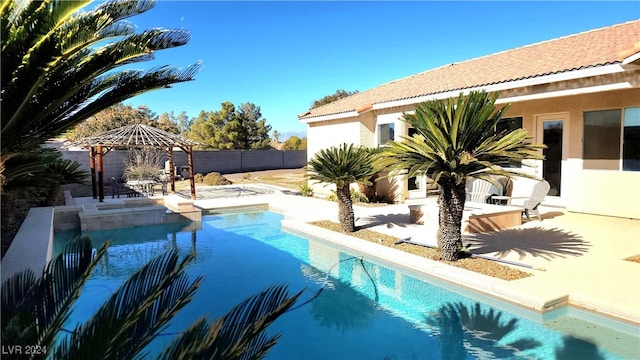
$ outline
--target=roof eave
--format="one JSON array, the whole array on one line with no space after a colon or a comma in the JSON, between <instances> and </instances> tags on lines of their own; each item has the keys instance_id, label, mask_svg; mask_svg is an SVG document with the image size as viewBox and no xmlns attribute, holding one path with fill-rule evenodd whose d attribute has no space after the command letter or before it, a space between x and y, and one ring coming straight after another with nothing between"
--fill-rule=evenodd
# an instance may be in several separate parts
<instances>
[{"instance_id":1,"label":"roof eave","mask_svg":"<svg viewBox=\"0 0 640 360\"><path fill-rule=\"evenodd\" d=\"M413 97L377 103L373 104L372 110L378 110L410 105L416 104L430 100L440 100L458 96L461 93L465 95L472 91L483 90L490 92L497 92L530 86L540 85L544 84L578 79L611 74L623 72L631 70L628 65L624 65L621 63L616 63L560 72L546 75L537 76L487 85L483 85L460 89L421 95ZM353 110L348 112L329 114L307 118L300 118L300 122L310 123L319 121L343 119L344 118L355 117L359 115L358 111ZM587 89L586 92L590 92L594 89ZM637 59L630 62L639 61ZM545 94L539 95L545 97Z\"/></svg>"}]
</instances>

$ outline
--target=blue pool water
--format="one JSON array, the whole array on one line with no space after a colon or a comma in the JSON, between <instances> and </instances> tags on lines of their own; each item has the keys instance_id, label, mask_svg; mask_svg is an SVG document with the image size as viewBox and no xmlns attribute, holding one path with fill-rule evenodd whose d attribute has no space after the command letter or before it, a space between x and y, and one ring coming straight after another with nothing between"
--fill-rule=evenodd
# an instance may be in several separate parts
<instances>
[{"instance_id":1,"label":"blue pool water","mask_svg":"<svg viewBox=\"0 0 640 360\"><path fill-rule=\"evenodd\" d=\"M363 261L343 249L283 232L280 228L281 215L267 211L236 214L204 216L201 223L179 224L89 232L95 247L110 239L111 245L107 254L86 285L67 326L86 320L125 279L152 258L167 249L178 248L183 256L195 249L197 256L187 271L194 276L202 274L206 277L194 298L172 321L165 334L179 332L205 313L212 320L221 316L239 302L272 284L287 283L291 293L307 288L299 303L311 297L324 281L329 269L329 281L320 295L308 304L282 316L268 329L268 333L282 333L281 339L268 355L269 359L470 359L478 358L541 359L629 359L638 357L639 339L626 329L606 327L586 316L561 310L542 316L484 298L417 275L364 256ZM172 335L161 336L148 347L151 353L158 352L172 341ZM58 233L54 245L59 252L69 233Z\"/></svg>"}]
</instances>

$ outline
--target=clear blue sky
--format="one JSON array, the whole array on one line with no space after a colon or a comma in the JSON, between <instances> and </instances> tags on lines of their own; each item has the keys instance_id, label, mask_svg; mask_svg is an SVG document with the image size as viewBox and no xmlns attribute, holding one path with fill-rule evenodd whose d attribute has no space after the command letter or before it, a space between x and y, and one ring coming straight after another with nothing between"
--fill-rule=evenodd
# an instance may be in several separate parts
<instances>
[{"instance_id":1,"label":"clear blue sky","mask_svg":"<svg viewBox=\"0 0 640 360\"><path fill-rule=\"evenodd\" d=\"M152 10L129 19L141 29L152 27L189 29L192 38L188 45L156 52L156 60L138 67L169 64L185 67L202 60L202 68L193 81L138 96L125 102L136 106L145 104L157 113L186 111L190 117L196 117L201 110L219 110L221 102L230 101L236 105L249 101L261 107L262 115L272 127L282 133L306 131L306 125L297 121L297 115L306 111L314 101L341 89L364 91L386 82L440 66L521 46L640 18L640 1L611 2L509 2L505 1L487 2L434 1L412 2L269 2L172 1L160 0Z\"/></svg>"}]
</instances>

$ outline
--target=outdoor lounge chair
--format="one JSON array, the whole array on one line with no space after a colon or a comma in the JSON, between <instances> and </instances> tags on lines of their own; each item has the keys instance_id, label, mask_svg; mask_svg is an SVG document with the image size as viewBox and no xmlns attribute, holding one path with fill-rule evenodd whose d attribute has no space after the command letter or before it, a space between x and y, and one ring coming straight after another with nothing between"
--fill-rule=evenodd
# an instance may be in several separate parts
<instances>
[{"instance_id":1,"label":"outdoor lounge chair","mask_svg":"<svg viewBox=\"0 0 640 360\"><path fill-rule=\"evenodd\" d=\"M518 179L513 181L513 188L507 204L513 206L521 207L528 220L530 219L529 214L530 212L535 214L540 221L542 221L538 207L550 190L550 184L545 180Z\"/></svg>"},{"instance_id":2,"label":"outdoor lounge chair","mask_svg":"<svg viewBox=\"0 0 640 360\"><path fill-rule=\"evenodd\" d=\"M501 191L494 185L490 182L486 180L480 179L468 179L466 186L466 202L483 203L487 203L489 198L493 195L501 195Z\"/></svg>"}]
</instances>

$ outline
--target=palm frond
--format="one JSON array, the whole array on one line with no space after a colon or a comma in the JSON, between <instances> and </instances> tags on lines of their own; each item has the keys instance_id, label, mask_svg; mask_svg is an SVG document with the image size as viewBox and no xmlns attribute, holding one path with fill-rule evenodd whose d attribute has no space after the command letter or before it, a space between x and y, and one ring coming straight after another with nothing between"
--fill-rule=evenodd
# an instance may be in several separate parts
<instances>
[{"instance_id":1,"label":"palm frond","mask_svg":"<svg viewBox=\"0 0 640 360\"><path fill-rule=\"evenodd\" d=\"M32 270L28 269L27 270L14 274L2 284L1 300L2 324L1 332L3 344L17 344L21 343L23 339L33 340L37 339L35 315L27 309L24 309L23 303L26 298L34 295L36 284L36 277Z\"/></svg>"},{"instance_id":2,"label":"palm frond","mask_svg":"<svg viewBox=\"0 0 640 360\"><path fill-rule=\"evenodd\" d=\"M221 359L236 358L259 359L277 342L277 336L266 339L258 336L274 321L292 307L303 291L289 297L286 285L276 285L270 287L238 304L223 318L223 326L212 343L211 348ZM210 355L214 352L206 352Z\"/></svg>"},{"instance_id":3,"label":"palm frond","mask_svg":"<svg viewBox=\"0 0 640 360\"><path fill-rule=\"evenodd\" d=\"M39 147L32 150L19 153L5 161L6 174L5 183L7 188L12 188L30 186L39 186L44 187L43 184L49 182L54 181L59 184L82 183L88 173L80 168L81 164L74 161L62 158L60 152L54 149Z\"/></svg>"},{"instance_id":4,"label":"palm frond","mask_svg":"<svg viewBox=\"0 0 640 360\"><path fill-rule=\"evenodd\" d=\"M90 320L79 326L68 338L63 340L56 353L56 357L90 358L97 356L101 358L131 358L140 351L165 327L170 318L189 302L202 281L201 275L191 282L185 271L187 264L193 259L193 255L187 256L182 262L178 262L178 251L174 249L154 258L127 280L97 312Z\"/></svg>"},{"instance_id":5,"label":"palm frond","mask_svg":"<svg viewBox=\"0 0 640 360\"><path fill-rule=\"evenodd\" d=\"M218 355L215 351L210 351L213 342L222 328L223 322L221 318L210 326L204 316L198 320L173 340L174 341L158 355L157 359L169 360L178 359L189 359L202 358L202 354L206 351L213 352L211 359Z\"/></svg>"},{"instance_id":6,"label":"palm frond","mask_svg":"<svg viewBox=\"0 0 640 360\"><path fill-rule=\"evenodd\" d=\"M364 147L344 143L338 147L333 147L319 151L308 163L307 168L307 178L326 183L331 183L336 184L340 187L345 184L356 183L370 184L369 178L379 170L374 163L375 157L370 150Z\"/></svg>"},{"instance_id":7,"label":"palm frond","mask_svg":"<svg viewBox=\"0 0 640 360\"><path fill-rule=\"evenodd\" d=\"M424 174L432 178L451 178L458 184L468 176L511 175L521 174L508 167L526 165L521 162L525 159L543 159L540 150L545 146L534 144L526 144L527 132L523 129L496 134L495 127L509 107L508 105L496 111L495 102L499 94L488 94L484 92L472 92L467 96L460 95L456 100L452 98L445 101L433 100L417 105L414 114L404 114L403 120L417 130L413 137L405 137L399 142L390 142L383 152L380 163L392 171L405 172L407 177Z\"/></svg>"},{"instance_id":8,"label":"palm frond","mask_svg":"<svg viewBox=\"0 0 640 360\"><path fill-rule=\"evenodd\" d=\"M3 343L10 338L20 339L20 343L25 341L49 347L53 346L54 339L69 315L71 304L77 299L81 288L88 278L100 259L106 251L108 244L103 245L93 256L91 242L88 237L79 237L69 242L58 256L48 263L39 279L35 279L33 273L29 270L16 274L2 285L2 294L3 328L2 337ZM21 324L25 326L16 334L15 324Z\"/></svg>"},{"instance_id":9,"label":"palm frond","mask_svg":"<svg viewBox=\"0 0 640 360\"><path fill-rule=\"evenodd\" d=\"M157 358L161 359L196 358L219 359L260 359L264 357L269 349L277 343L280 335L268 336L263 331L280 316L290 309L302 292L289 297L286 285L274 285L240 303L223 317L215 321L209 326L204 318L200 319L171 343Z\"/></svg>"},{"instance_id":10,"label":"palm frond","mask_svg":"<svg viewBox=\"0 0 640 360\"><path fill-rule=\"evenodd\" d=\"M96 112L114 104L150 90L169 87L174 83L192 80L199 67L199 63L184 70L172 67L162 67L150 70L134 76L126 70L117 71L119 66L153 59L153 51L184 45L189 41L189 33L184 30L149 29L139 34L133 32L133 26L124 20L151 9L156 1L120 0L107 1L86 12L75 11L86 5L88 1L68 1L54 0L39 2L34 1L20 7L12 0L8 0L2 7L2 54L2 137L1 141L3 157L41 143L47 139L63 132ZM101 46L95 44L108 39L112 41ZM110 81L104 81L118 77L118 81Z\"/></svg>"}]
</instances>

